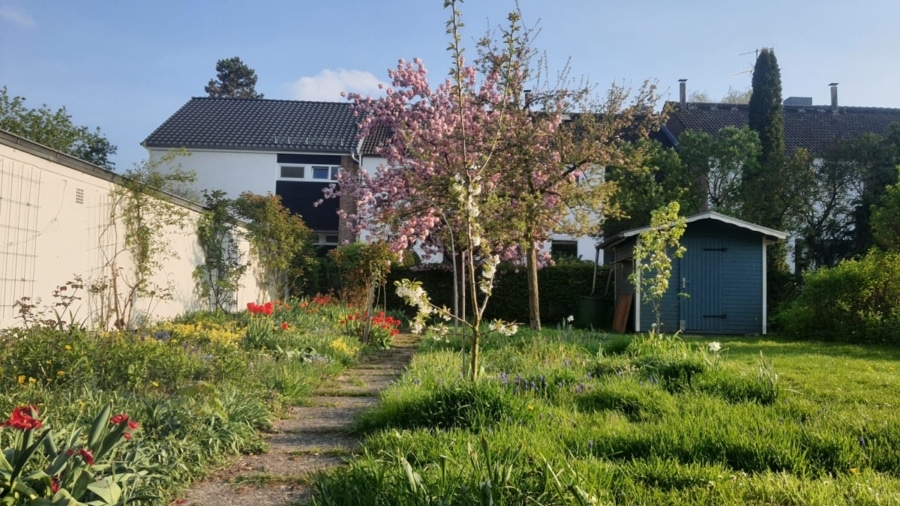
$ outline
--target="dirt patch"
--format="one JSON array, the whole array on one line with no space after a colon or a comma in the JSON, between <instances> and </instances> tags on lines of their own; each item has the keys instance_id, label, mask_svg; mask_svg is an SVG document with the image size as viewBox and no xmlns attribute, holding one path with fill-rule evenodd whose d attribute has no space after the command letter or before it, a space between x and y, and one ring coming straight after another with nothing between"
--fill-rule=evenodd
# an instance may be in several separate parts
<instances>
[{"instance_id":1,"label":"dirt patch","mask_svg":"<svg viewBox=\"0 0 900 506\"><path fill-rule=\"evenodd\" d=\"M285 419L276 422L271 433L265 434L270 449L264 454L242 456L191 487L177 504L197 506L280 505L301 503L311 497L310 477L315 471L343 464L359 448L360 439L350 433L354 420L362 413L378 405L378 393L401 376L415 351L416 341L412 336L399 335L394 338L393 347L368 356L353 368L325 383L309 401L309 405L292 408Z\"/></svg>"}]
</instances>

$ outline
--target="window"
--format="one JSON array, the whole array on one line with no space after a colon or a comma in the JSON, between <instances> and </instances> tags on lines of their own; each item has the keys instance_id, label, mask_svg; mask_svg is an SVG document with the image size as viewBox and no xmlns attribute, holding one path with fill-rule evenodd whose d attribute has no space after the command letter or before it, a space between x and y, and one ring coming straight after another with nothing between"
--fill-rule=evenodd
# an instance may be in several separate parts
<instances>
[{"instance_id":1,"label":"window","mask_svg":"<svg viewBox=\"0 0 900 506\"><path fill-rule=\"evenodd\" d=\"M312 169L313 173L312 175L313 179L320 180L337 180L337 176L339 171L339 167L335 166L313 166Z\"/></svg>"},{"instance_id":2,"label":"window","mask_svg":"<svg viewBox=\"0 0 900 506\"><path fill-rule=\"evenodd\" d=\"M317 180L321 181L328 180L336 180L339 173L340 167L336 166L332 166L316 165L310 166L310 172L305 171L306 166L300 165L280 165L280 177L286 179L294 179Z\"/></svg>"},{"instance_id":3,"label":"window","mask_svg":"<svg viewBox=\"0 0 900 506\"><path fill-rule=\"evenodd\" d=\"M339 242L339 238L337 234L331 233L323 233L321 232L316 234L316 244L321 245L337 245Z\"/></svg>"},{"instance_id":4,"label":"window","mask_svg":"<svg viewBox=\"0 0 900 506\"><path fill-rule=\"evenodd\" d=\"M576 241L562 240L551 240L551 254L553 258L557 260L563 258L567 258L578 259L578 250Z\"/></svg>"},{"instance_id":5,"label":"window","mask_svg":"<svg viewBox=\"0 0 900 506\"><path fill-rule=\"evenodd\" d=\"M281 178L303 179L305 172L305 166L281 166Z\"/></svg>"}]
</instances>

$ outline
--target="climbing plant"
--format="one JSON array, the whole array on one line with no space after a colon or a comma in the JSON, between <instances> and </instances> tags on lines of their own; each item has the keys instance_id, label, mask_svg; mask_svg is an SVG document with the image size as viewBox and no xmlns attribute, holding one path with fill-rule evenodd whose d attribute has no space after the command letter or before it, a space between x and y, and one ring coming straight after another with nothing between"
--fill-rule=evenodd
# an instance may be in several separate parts
<instances>
[{"instance_id":1,"label":"climbing plant","mask_svg":"<svg viewBox=\"0 0 900 506\"><path fill-rule=\"evenodd\" d=\"M204 256L204 262L196 267L193 274L198 294L214 311L232 309L236 303L236 292L240 287L240 281L248 266L237 242L237 221L232 214L234 201L226 197L226 192L219 190L210 191L204 190L203 194L206 210L198 220L196 230L198 242Z\"/></svg>"},{"instance_id":2,"label":"climbing plant","mask_svg":"<svg viewBox=\"0 0 900 506\"><path fill-rule=\"evenodd\" d=\"M150 304L172 298L172 287L169 282L161 283L156 278L167 259L179 257L166 233L172 229L184 230L189 222L189 209L172 201L173 194L189 195L188 185L196 179L194 173L183 170L176 160L187 153L182 150L174 150L158 159L144 161L125 173L123 178L109 191L108 222L100 235L101 245L100 250L105 256L106 275L94 281L90 287L91 294L100 298L97 322L102 328L108 328L111 322L116 329L125 329L135 324L134 311L137 300L142 297Z\"/></svg>"}]
</instances>

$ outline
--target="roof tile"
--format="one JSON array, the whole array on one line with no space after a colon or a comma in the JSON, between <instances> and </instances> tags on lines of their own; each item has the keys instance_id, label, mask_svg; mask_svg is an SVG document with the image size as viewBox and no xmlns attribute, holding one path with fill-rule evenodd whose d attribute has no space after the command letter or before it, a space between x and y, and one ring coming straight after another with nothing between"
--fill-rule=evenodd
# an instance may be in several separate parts
<instances>
[{"instance_id":1,"label":"roof tile","mask_svg":"<svg viewBox=\"0 0 900 506\"><path fill-rule=\"evenodd\" d=\"M789 152L801 147L815 154L824 154L838 141L856 137L865 133L885 134L891 123L900 122L900 109L868 107L839 107L837 113L833 112L830 105L815 105L811 106L783 106L785 145ZM679 137L684 130L699 130L714 136L724 126L741 127L747 125L749 112L747 104L688 103L685 109L681 109L677 103L667 103L672 111L666 125L675 137Z\"/></svg>"},{"instance_id":2,"label":"roof tile","mask_svg":"<svg viewBox=\"0 0 900 506\"><path fill-rule=\"evenodd\" d=\"M254 99L195 97L185 104L144 140L143 146L167 148L273 150L292 152L309 152L346 153L357 146L357 124L350 103Z\"/></svg>"}]
</instances>

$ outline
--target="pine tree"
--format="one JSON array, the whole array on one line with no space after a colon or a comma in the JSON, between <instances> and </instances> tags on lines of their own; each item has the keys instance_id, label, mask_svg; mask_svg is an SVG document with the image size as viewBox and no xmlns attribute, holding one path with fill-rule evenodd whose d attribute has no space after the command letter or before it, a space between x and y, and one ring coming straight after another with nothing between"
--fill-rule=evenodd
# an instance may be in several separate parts
<instances>
[{"instance_id":1,"label":"pine tree","mask_svg":"<svg viewBox=\"0 0 900 506\"><path fill-rule=\"evenodd\" d=\"M229 98L246 98L259 99L263 98L263 94L255 92L255 87L257 80L256 73L236 56L228 59L219 60L216 65L217 79L211 79L205 89L210 97Z\"/></svg>"}]
</instances>

